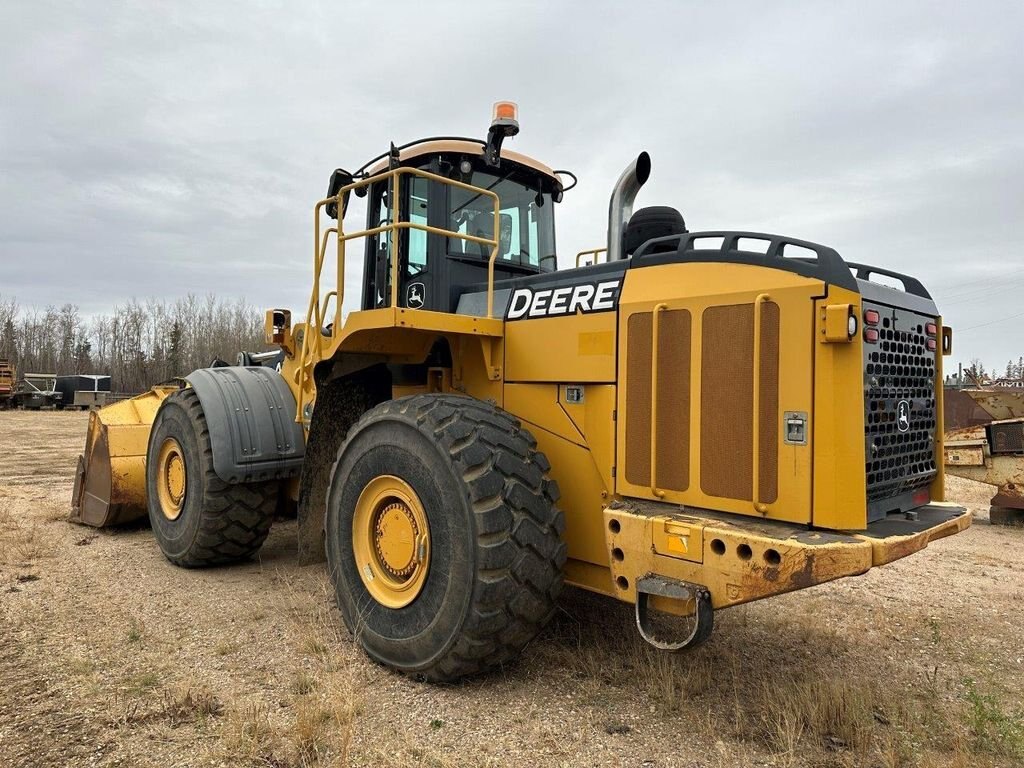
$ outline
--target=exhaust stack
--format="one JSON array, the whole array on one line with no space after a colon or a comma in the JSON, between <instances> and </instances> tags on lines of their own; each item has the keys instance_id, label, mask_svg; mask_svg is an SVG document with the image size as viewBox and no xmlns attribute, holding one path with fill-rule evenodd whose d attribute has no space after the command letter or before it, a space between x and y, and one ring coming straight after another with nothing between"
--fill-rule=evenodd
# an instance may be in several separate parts
<instances>
[{"instance_id":1,"label":"exhaust stack","mask_svg":"<svg viewBox=\"0 0 1024 768\"><path fill-rule=\"evenodd\" d=\"M651 169L651 160L649 154L644 151L625 169L614 186L609 205L607 256L608 261L623 259L623 234L627 223L632 215L635 199L640 189L649 177Z\"/></svg>"}]
</instances>

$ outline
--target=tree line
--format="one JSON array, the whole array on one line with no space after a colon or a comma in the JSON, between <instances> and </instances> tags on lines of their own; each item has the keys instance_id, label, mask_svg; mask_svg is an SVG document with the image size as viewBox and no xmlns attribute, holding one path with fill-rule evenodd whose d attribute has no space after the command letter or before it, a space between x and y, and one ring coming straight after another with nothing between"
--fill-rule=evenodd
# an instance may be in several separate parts
<instances>
[{"instance_id":1,"label":"tree line","mask_svg":"<svg viewBox=\"0 0 1024 768\"><path fill-rule=\"evenodd\" d=\"M155 384L209 365L217 357L234 364L239 351L264 351L263 313L243 299L225 300L212 295L200 296L190 295L173 301L132 299L115 307L111 313L84 317L77 305L48 306L44 309L20 307L16 299L0 297L0 357L14 360L19 377L27 373L82 374L111 375L113 391L134 393L144 391Z\"/></svg>"},{"instance_id":2,"label":"tree line","mask_svg":"<svg viewBox=\"0 0 1024 768\"><path fill-rule=\"evenodd\" d=\"M987 385L1000 381L1019 381L1024 380L1024 356L1020 356L1016 362L1009 360L1004 368L997 366L987 368L979 358L973 358L968 365L963 368L963 384L969 386ZM947 378L956 378L956 370L947 372Z\"/></svg>"}]
</instances>

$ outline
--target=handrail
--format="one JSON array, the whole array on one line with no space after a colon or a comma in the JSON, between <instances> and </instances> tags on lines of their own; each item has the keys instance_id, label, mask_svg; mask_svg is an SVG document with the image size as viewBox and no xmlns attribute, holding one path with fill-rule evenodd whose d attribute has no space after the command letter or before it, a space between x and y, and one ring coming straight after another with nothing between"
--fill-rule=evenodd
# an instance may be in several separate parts
<instances>
[{"instance_id":1,"label":"handrail","mask_svg":"<svg viewBox=\"0 0 1024 768\"><path fill-rule=\"evenodd\" d=\"M338 290L332 290L327 293L324 298L321 309L323 312L318 319L318 326L321 328L325 328L324 321L326 318L326 310L329 306L329 302L332 296L337 299Z\"/></svg>"},{"instance_id":2,"label":"handrail","mask_svg":"<svg viewBox=\"0 0 1024 768\"><path fill-rule=\"evenodd\" d=\"M771 299L768 293L757 294L754 304L753 333L753 400L752 404L753 416L753 437L752 498L755 511L761 514L767 514L768 506L760 501L760 387L761 381L760 358L762 327L762 306Z\"/></svg>"},{"instance_id":3,"label":"handrail","mask_svg":"<svg viewBox=\"0 0 1024 768\"><path fill-rule=\"evenodd\" d=\"M313 284L306 315L306 328L302 335L301 351L295 375L298 392L296 400L296 421L303 422L306 379L311 375L312 366L323 354L322 324L331 294L336 298L335 320L331 330L331 339L335 338L341 330L344 295L346 243L350 240L372 236L386 232L390 238L391 278L390 308L398 308L398 290L401 262L399 230L412 229L492 247L488 263L487 318L494 317L494 271L500 243L500 200L496 192L415 168L401 167L385 171L341 187L335 195L316 202L314 209L314 269ZM401 220L401 176L416 176L492 198L494 219L491 238L485 238L442 228ZM350 233L343 231L344 199L351 191L385 181L390 183L389 199L393 204L394 215L391 223ZM333 232L337 237L337 288L326 295L322 304L320 298L320 281L328 237ZM321 232L321 210L330 203L336 203L339 213L338 224ZM311 319L317 322L316 332L311 334Z\"/></svg>"},{"instance_id":4,"label":"handrail","mask_svg":"<svg viewBox=\"0 0 1024 768\"><path fill-rule=\"evenodd\" d=\"M657 450L658 438L657 421L658 385L660 318L661 313L669 307L666 303L659 303L654 308L652 314L651 400L650 449L651 474L650 487L654 496L660 498L665 497L665 492L657 487Z\"/></svg>"},{"instance_id":5,"label":"handrail","mask_svg":"<svg viewBox=\"0 0 1024 768\"><path fill-rule=\"evenodd\" d=\"M598 263L597 256L601 253L607 253L607 248L605 247L595 249L587 250L577 253L576 258L576 267L581 267L580 263L583 256L593 255L593 259L591 265Z\"/></svg>"}]
</instances>

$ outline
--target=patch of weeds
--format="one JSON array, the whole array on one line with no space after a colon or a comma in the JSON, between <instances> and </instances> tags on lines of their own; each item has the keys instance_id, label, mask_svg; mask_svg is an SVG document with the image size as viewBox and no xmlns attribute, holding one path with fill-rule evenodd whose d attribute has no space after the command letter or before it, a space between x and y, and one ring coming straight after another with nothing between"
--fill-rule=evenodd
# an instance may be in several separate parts
<instances>
[{"instance_id":1,"label":"patch of weeds","mask_svg":"<svg viewBox=\"0 0 1024 768\"><path fill-rule=\"evenodd\" d=\"M278 755L281 751L281 736L272 726L267 709L263 703L248 703L242 708L230 711L222 744L230 764L258 762L259 765L283 765Z\"/></svg>"},{"instance_id":2,"label":"patch of weeds","mask_svg":"<svg viewBox=\"0 0 1024 768\"><path fill-rule=\"evenodd\" d=\"M95 664L91 660L79 658L75 658L68 662L68 670L71 674L81 676L88 676L93 674L96 668Z\"/></svg>"},{"instance_id":3,"label":"patch of weeds","mask_svg":"<svg viewBox=\"0 0 1024 768\"><path fill-rule=\"evenodd\" d=\"M189 689L176 693L165 692L161 708L161 716L168 721L172 727L188 723L199 722L205 722L207 718L220 716L223 711L223 705L211 692L205 689Z\"/></svg>"},{"instance_id":4,"label":"patch of weeds","mask_svg":"<svg viewBox=\"0 0 1024 768\"><path fill-rule=\"evenodd\" d=\"M140 621L133 618L130 623L129 629L126 636L129 643L138 643L142 640L144 633L144 624Z\"/></svg>"},{"instance_id":5,"label":"patch of weeds","mask_svg":"<svg viewBox=\"0 0 1024 768\"><path fill-rule=\"evenodd\" d=\"M965 698L968 703L968 725L975 738L975 745L978 750L1004 756L1024 758L1024 711L1018 710L1013 712L1006 710L994 694L979 692L974 680L968 678L964 680Z\"/></svg>"},{"instance_id":6,"label":"patch of weeds","mask_svg":"<svg viewBox=\"0 0 1024 768\"><path fill-rule=\"evenodd\" d=\"M310 633L305 639L305 648L310 655L317 656L325 656L329 651L328 645L320 638Z\"/></svg>"},{"instance_id":7,"label":"patch of weeds","mask_svg":"<svg viewBox=\"0 0 1024 768\"><path fill-rule=\"evenodd\" d=\"M444 725L444 721L436 718L430 721L430 729L436 731L441 729Z\"/></svg>"},{"instance_id":8,"label":"patch of weeds","mask_svg":"<svg viewBox=\"0 0 1024 768\"><path fill-rule=\"evenodd\" d=\"M226 641L221 641L216 644L214 648L214 653L218 656L226 656L232 654L238 650L239 644Z\"/></svg>"},{"instance_id":9,"label":"patch of weeds","mask_svg":"<svg viewBox=\"0 0 1024 768\"><path fill-rule=\"evenodd\" d=\"M933 645L939 645L941 638L940 624L937 618L929 616L926 622L931 631Z\"/></svg>"},{"instance_id":10,"label":"patch of weeds","mask_svg":"<svg viewBox=\"0 0 1024 768\"><path fill-rule=\"evenodd\" d=\"M317 686L317 681L311 676L301 671L296 677L292 684L292 691L295 695L304 696L313 692Z\"/></svg>"},{"instance_id":11,"label":"patch of weeds","mask_svg":"<svg viewBox=\"0 0 1024 768\"><path fill-rule=\"evenodd\" d=\"M129 693L137 696L142 695L159 686L160 682L159 675L153 671L139 674L128 679L127 684L127 689Z\"/></svg>"},{"instance_id":12,"label":"patch of weeds","mask_svg":"<svg viewBox=\"0 0 1024 768\"><path fill-rule=\"evenodd\" d=\"M38 525L34 525L28 528L21 528L12 543L11 549L19 563L27 565L36 560L48 557L53 553L54 547L53 542L43 536Z\"/></svg>"},{"instance_id":13,"label":"patch of weeds","mask_svg":"<svg viewBox=\"0 0 1024 768\"><path fill-rule=\"evenodd\" d=\"M203 724L208 718L220 716L223 712L223 705L208 690L187 688L175 692L165 691L157 704L148 706L138 699L115 699L111 707L117 713L110 720L115 727L123 727L163 721L173 728L188 724Z\"/></svg>"}]
</instances>

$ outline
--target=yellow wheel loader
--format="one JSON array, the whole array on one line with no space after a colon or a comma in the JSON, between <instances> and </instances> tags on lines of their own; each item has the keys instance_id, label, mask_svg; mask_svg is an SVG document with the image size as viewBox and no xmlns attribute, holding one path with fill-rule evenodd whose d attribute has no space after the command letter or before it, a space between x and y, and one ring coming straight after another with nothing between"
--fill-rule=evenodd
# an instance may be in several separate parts
<instances>
[{"instance_id":1,"label":"yellow wheel loader","mask_svg":"<svg viewBox=\"0 0 1024 768\"><path fill-rule=\"evenodd\" d=\"M952 341L926 289L915 278L843 260L833 248L789 237L741 231L691 232L673 207L632 208L652 166L645 152L627 167L611 193L606 245L580 255L600 262L560 270L556 259L554 212L576 177L501 147L519 129L515 105L498 103L486 140L442 136L394 147L353 173L338 169L313 213L312 291L303 323L281 308L267 312L267 341L281 350L278 363L211 368L93 414L73 501L78 520L104 526L147 514L162 552L176 565L203 566L247 558L260 548L279 503L296 503L301 561L327 560L342 618L371 658L404 672L447 681L512 661L549 620L564 582L634 604L639 632L659 649L678 650L708 639L716 610L860 573L905 556L970 525L966 510L943 502L942 358ZM361 309L343 318L344 281L321 278L330 253L334 275L343 276L353 240L363 241ZM351 232L343 224L351 194L366 199L367 226ZM680 616L668 629L651 621L654 610Z\"/></svg>"}]
</instances>

